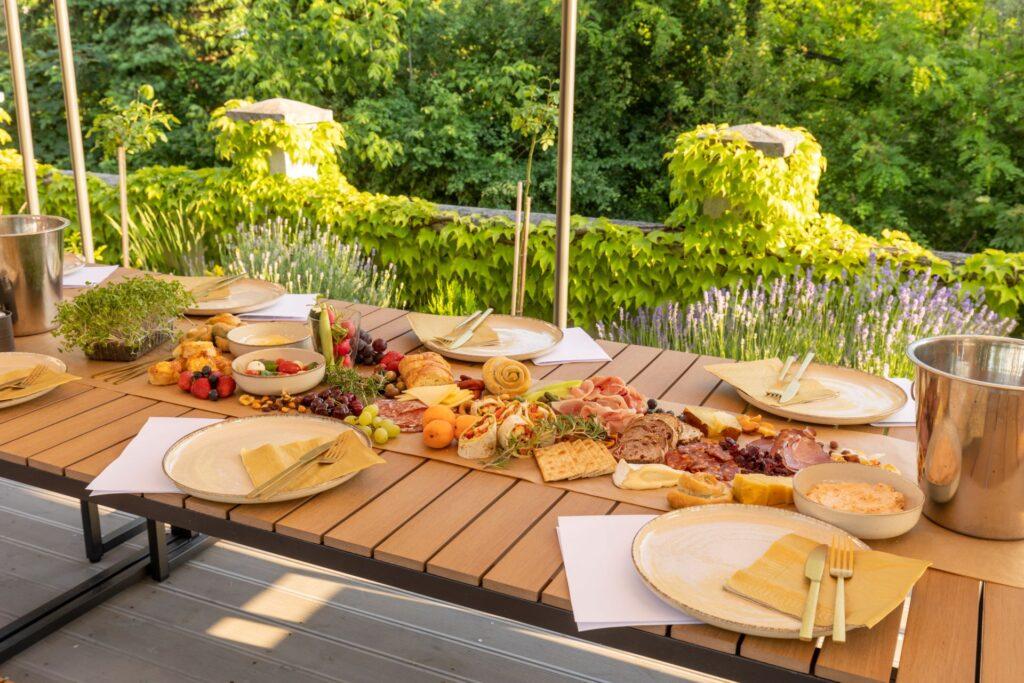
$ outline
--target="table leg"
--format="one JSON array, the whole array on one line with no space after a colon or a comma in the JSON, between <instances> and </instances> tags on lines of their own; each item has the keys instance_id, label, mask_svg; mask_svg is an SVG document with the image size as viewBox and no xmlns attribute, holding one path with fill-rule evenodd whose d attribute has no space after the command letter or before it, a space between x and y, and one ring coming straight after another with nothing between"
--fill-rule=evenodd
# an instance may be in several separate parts
<instances>
[{"instance_id":1,"label":"table leg","mask_svg":"<svg viewBox=\"0 0 1024 683\"><path fill-rule=\"evenodd\" d=\"M139 518L127 523L104 538L102 533L98 510L98 506L90 500L80 500L80 507L86 555L90 562L94 563L100 561L106 551L108 551L140 533L145 525L145 519Z\"/></svg>"}]
</instances>

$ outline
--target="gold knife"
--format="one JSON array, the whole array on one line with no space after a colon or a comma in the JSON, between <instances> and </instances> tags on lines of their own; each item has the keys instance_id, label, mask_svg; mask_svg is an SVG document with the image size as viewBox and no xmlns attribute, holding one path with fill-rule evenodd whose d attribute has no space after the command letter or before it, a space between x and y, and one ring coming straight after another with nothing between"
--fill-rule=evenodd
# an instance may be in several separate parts
<instances>
[{"instance_id":1,"label":"gold knife","mask_svg":"<svg viewBox=\"0 0 1024 683\"><path fill-rule=\"evenodd\" d=\"M827 545L818 545L809 554L806 560L804 570L806 578L810 580L810 585L805 603L800 632L800 639L807 641L812 639L821 581L826 567L827 551Z\"/></svg>"},{"instance_id":2,"label":"gold knife","mask_svg":"<svg viewBox=\"0 0 1024 683\"><path fill-rule=\"evenodd\" d=\"M487 318L493 311L493 308L487 308L479 318L475 321L457 338L446 348L451 349L455 349L463 345L471 339L476 330Z\"/></svg>"},{"instance_id":3,"label":"gold knife","mask_svg":"<svg viewBox=\"0 0 1024 683\"><path fill-rule=\"evenodd\" d=\"M288 479L304 467L314 461L325 453L334 445L335 441L331 441L309 451L301 456L300 458L277 474L258 486L253 488L246 496L248 498L261 498L266 496L269 491L275 490Z\"/></svg>"}]
</instances>

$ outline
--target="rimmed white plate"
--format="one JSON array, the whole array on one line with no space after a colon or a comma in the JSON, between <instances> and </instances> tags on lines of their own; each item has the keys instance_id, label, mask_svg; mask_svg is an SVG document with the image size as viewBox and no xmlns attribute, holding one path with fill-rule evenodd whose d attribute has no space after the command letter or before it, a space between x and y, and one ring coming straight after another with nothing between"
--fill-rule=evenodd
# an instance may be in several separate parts
<instances>
[{"instance_id":1,"label":"rimmed white plate","mask_svg":"<svg viewBox=\"0 0 1024 683\"><path fill-rule=\"evenodd\" d=\"M185 311L185 315L216 315L224 313L238 314L250 312L266 308L283 296L286 292L285 288L280 285L262 280L250 278L244 278L229 284L229 296L224 298L198 302L190 308Z\"/></svg>"},{"instance_id":2,"label":"rimmed white plate","mask_svg":"<svg viewBox=\"0 0 1024 683\"><path fill-rule=\"evenodd\" d=\"M836 425L868 424L879 421L901 409L908 399L902 388L887 379L857 370L820 364L811 364L803 377L818 381L827 388L835 391L837 395L831 398L786 406L778 406L766 403L763 397L755 397L737 389L741 397L761 410L786 418L817 424Z\"/></svg>"},{"instance_id":3,"label":"rimmed white plate","mask_svg":"<svg viewBox=\"0 0 1024 683\"><path fill-rule=\"evenodd\" d=\"M547 353L563 339L563 331L553 324L537 319L506 315L490 315L485 322L499 337L498 343L485 346L473 346L465 345L455 349L450 349L428 340L423 342L428 349L449 358L471 362L484 362L490 358L502 356L517 360L531 359Z\"/></svg>"},{"instance_id":4,"label":"rimmed white plate","mask_svg":"<svg viewBox=\"0 0 1024 683\"><path fill-rule=\"evenodd\" d=\"M868 549L867 545L837 527L786 509L734 504L693 507L674 511L655 518L642 527L634 539L632 550L633 561L642 579L662 600L708 624L740 633L776 638L799 638L800 620L725 591L724 585L733 573L752 564L765 553L774 542L792 532L827 545L834 536L848 536L859 549ZM830 635L831 627L815 628L814 636Z\"/></svg>"},{"instance_id":5,"label":"rimmed white plate","mask_svg":"<svg viewBox=\"0 0 1024 683\"><path fill-rule=\"evenodd\" d=\"M63 256L63 274L67 275L78 271L85 267L85 261L83 256L75 253L65 252Z\"/></svg>"},{"instance_id":6,"label":"rimmed white plate","mask_svg":"<svg viewBox=\"0 0 1024 683\"><path fill-rule=\"evenodd\" d=\"M42 354L26 352L2 352L0 356L0 374L19 369L29 368L42 364L57 372L63 373L67 371L67 365L60 359ZM18 398L0 401L0 409L11 407L34 400L54 390L58 386L51 386L30 395Z\"/></svg>"},{"instance_id":7,"label":"rimmed white plate","mask_svg":"<svg viewBox=\"0 0 1024 683\"><path fill-rule=\"evenodd\" d=\"M324 436L335 438L345 430L354 430L368 447L371 443L364 434L348 424L336 419L303 414L299 415L265 415L225 420L188 434L173 445L163 457L163 471L183 492L211 501L235 504L244 504L276 502L306 497L332 488L350 479L359 472L352 473L318 485L295 490L282 491L268 498L257 501L245 497L254 487L240 457L241 450L271 443L281 444Z\"/></svg>"}]
</instances>

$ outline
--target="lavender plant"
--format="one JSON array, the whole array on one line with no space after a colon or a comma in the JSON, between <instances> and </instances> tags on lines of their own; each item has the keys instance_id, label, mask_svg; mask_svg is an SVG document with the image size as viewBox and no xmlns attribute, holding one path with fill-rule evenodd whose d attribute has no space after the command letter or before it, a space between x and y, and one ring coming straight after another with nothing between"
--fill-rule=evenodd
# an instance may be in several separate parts
<instances>
[{"instance_id":1,"label":"lavender plant","mask_svg":"<svg viewBox=\"0 0 1024 683\"><path fill-rule=\"evenodd\" d=\"M787 356L813 350L820 362L850 367L886 376L912 377L914 370L904 350L914 339L943 334L1010 334L1017 322L998 315L984 304L983 292L966 293L957 283L949 287L929 272L899 273L886 262L880 267L872 257L863 273L837 281L816 282L812 270L800 270L790 278L779 278L766 283L760 277L750 286L706 290L701 301L685 306L674 303L630 313L621 308L613 321L596 324L601 338L742 360Z\"/></svg>"},{"instance_id":2,"label":"lavender plant","mask_svg":"<svg viewBox=\"0 0 1024 683\"><path fill-rule=\"evenodd\" d=\"M394 263L382 268L374 263L372 252L368 254L356 243L345 243L337 236L305 221L293 222L279 218L262 225L240 226L235 232L226 234L221 241L222 263L226 273L240 273L278 283L292 293L318 293L328 298L380 306L402 306L402 285L398 281Z\"/></svg>"}]
</instances>

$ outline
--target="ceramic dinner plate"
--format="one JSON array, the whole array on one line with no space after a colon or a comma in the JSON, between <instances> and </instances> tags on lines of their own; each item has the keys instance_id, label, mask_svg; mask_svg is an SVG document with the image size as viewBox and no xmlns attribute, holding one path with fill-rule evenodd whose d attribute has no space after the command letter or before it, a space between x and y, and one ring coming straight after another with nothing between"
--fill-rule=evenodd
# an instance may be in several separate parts
<instances>
[{"instance_id":1,"label":"ceramic dinner plate","mask_svg":"<svg viewBox=\"0 0 1024 683\"><path fill-rule=\"evenodd\" d=\"M185 311L186 315L209 316L225 313L237 314L255 311L268 307L287 292L281 285L261 280L249 278L245 278L234 282L229 285L229 297L200 302Z\"/></svg>"},{"instance_id":2,"label":"ceramic dinner plate","mask_svg":"<svg viewBox=\"0 0 1024 683\"><path fill-rule=\"evenodd\" d=\"M183 492L208 500L234 504L257 503L246 496L254 486L241 460L240 450L270 443L281 444L324 436L336 437L344 431L356 429L340 420L309 415L260 415L222 421L193 432L176 442L166 453L163 460L163 471ZM281 492L258 502L263 503L298 499L330 489L350 479L358 473L352 473L315 486ZM355 430L367 446L371 445L365 435Z\"/></svg>"},{"instance_id":3,"label":"ceramic dinner plate","mask_svg":"<svg viewBox=\"0 0 1024 683\"><path fill-rule=\"evenodd\" d=\"M547 353L562 340L563 332L557 326L542 320L516 316L491 314L485 322L499 337L498 343L485 346L473 346L465 345L455 349L449 349L428 340L423 343L430 350L452 359L473 362L483 362L492 357L502 356L517 360L531 359Z\"/></svg>"},{"instance_id":4,"label":"ceramic dinner plate","mask_svg":"<svg viewBox=\"0 0 1024 683\"><path fill-rule=\"evenodd\" d=\"M62 373L67 371L67 366L62 360L42 354L23 352L2 352L0 356L0 375L17 369L30 368L40 364L44 364L54 371ZM33 394L0 402L0 409L11 407L34 400L54 390L58 386L51 386Z\"/></svg>"},{"instance_id":5,"label":"ceramic dinner plate","mask_svg":"<svg viewBox=\"0 0 1024 683\"><path fill-rule=\"evenodd\" d=\"M734 504L700 506L677 510L652 519L635 536L632 549L633 561L641 577L656 595L669 604L711 625L746 634L777 638L799 638L800 619L773 610L726 591L723 586L734 572L750 565L765 553L773 542L792 532L827 545L836 535L848 536L859 549L869 549L864 543L834 526L786 509ZM830 635L831 627L815 629L815 636Z\"/></svg>"},{"instance_id":6,"label":"ceramic dinner plate","mask_svg":"<svg viewBox=\"0 0 1024 683\"><path fill-rule=\"evenodd\" d=\"M737 389L740 396L759 409L785 418L817 424L842 425L867 424L881 420L901 409L908 399L903 390L896 384L884 378L857 370L813 363L808 368L804 377L816 380L826 387L838 393L835 397L781 407L765 403L762 397L751 396Z\"/></svg>"},{"instance_id":7,"label":"ceramic dinner plate","mask_svg":"<svg viewBox=\"0 0 1024 683\"><path fill-rule=\"evenodd\" d=\"M78 254L67 252L65 252L63 258L63 274L66 275L79 271L84 267L85 263L84 257Z\"/></svg>"}]
</instances>

